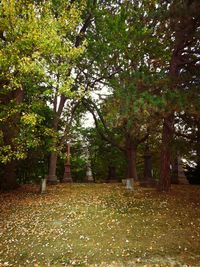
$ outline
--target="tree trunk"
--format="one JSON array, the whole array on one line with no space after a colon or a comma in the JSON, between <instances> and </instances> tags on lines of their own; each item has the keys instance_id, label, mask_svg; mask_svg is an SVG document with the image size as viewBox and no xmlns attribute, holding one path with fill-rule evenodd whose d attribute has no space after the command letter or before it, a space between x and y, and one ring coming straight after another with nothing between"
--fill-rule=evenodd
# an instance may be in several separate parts
<instances>
[{"instance_id":1,"label":"tree trunk","mask_svg":"<svg viewBox=\"0 0 200 267\"><path fill-rule=\"evenodd\" d=\"M131 149L127 151L127 159L128 163L127 172L127 177L130 178L134 178L132 179L137 180L137 176L136 163L136 149L135 147L131 147L133 148L129 148Z\"/></svg>"},{"instance_id":2,"label":"tree trunk","mask_svg":"<svg viewBox=\"0 0 200 267\"><path fill-rule=\"evenodd\" d=\"M136 154L137 148L134 144L130 142L129 147L127 147L126 155L127 161L127 181L126 185L127 189L133 189L133 182L137 180L136 160Z\"/></svg>"},{"instance_id":3,"label":"tree trunk","mask_svg":"<svg viewBox=\"0 0 200 267\"><path fill-rule=\"evenodd\" d=\"M1 190L11 190L16 188L17 186L17 181L16 170L17 162L11 158L10 161L9 161L2 165L3 166L2 169L3 173L2 174L2 178L0 184ZM3 136L3 141L4 145L10 145L13 152L15 149L13 142L13 140L17 135L16 127L14 127L14 120L15 119L11 118L2 126Z\"/></svg>"},{"instance_id":4,"label":"tree trunk","mask_svg":"<svg viewBox=\"0 0 200 267\"><path fill-rule=\"evenodd\" d=\"M198 25L198 16L196 13L194 16L194 10L193 1L185 1L182 6L185 10L180 17L180 13L176 11L178 10L173 9L173 4L171 5L172 17L169 19L173 18L171 25L176 25L172 30L174 31L174 43L173 52L171 58L169 72L169 77L171 85L171 92L175 91L175 89L179 89L176 85L181 85L180 76L180 71L186 64L190 64L190 59L188 63L183 54L185 48L191 48L195 39L196 32ZM161 153L160 190L165 191L170 191L170 171L171 145L173 138L173 133L174 113L173 109L175 110L176 104L172 109L171 114L167 116L164 120L163 126L162 141ZM181 10L181 4L179 9ZM173 15L173 10L175 11Z\"/></svg>"},{"instance_id":5,"label":"tree trunk","mask_svg":"<svg viewBox=\"0 0 200 267\"><path fill-rule=\"evenodd\" d=\"M2 178L0 182L0 190L5 191L16 189L18 186L17 182L16 169L17 164L16 161L12 161L3 166L3 173Z\"/></svg>"},{"instance_id":6,"label":"tree trunk","mask_svg":"<svg viewBox=\"0 0 200 267\"><path fill-rule=\"evenodd\" d=\"M160 176L159 189L162 191L168 192L170 190L171 184L171 173L170 169L171 155L171 148L173 137L173 128L174 118L174 114L170 114L169 116L164 119L163 126L162 138L161 155L161 165Z\"/></svg>"},{"instance_id":7,"label":"tree trunk","mask_svg":"<svg viewBox=\"0 0 200 267\"><path fill-rule=\"evenodd\" d=\"M49 160L49 166L48 173L47 182L50 184L57 184L58 182L57 176L56 175L57 159L57 152L51 152Z\"/></svg>"},{"instance_id":8,"label":"tree trunk","mask_svg":"<svg viewBox=\"0 0 200 267\"><path fill-rule=\"evenodd\" d=\"M57 110L57 96L55 96L54 103L54 109L55 117L53 123L53 128L56 132L58 128L58 124L65 105L65 103L67 99L65 95L61 94L60 98L60 102ZM50 156L49 165L48 177L47 178L48 183L51 183L56 184L57 182L56 170L57 160L57 153L53 152L52 152ZM82 27L80 30L80 34L77 37L75 41L75 47L79 47L84 37L84 34L91 23L92 15L91 11L88 11L88 12ZM71 70L70 68L65 76L70 76ZM93 2L94 6L96 5L95 1Z\"/></svg>"},{"instance_id":9,"label":"tree trunk","mask_svg":"<svg viewBox=\"0 0 200 267\"><path fill-rule=\"evenodd\" d=\"M198 120L197 125L197 143L196 147L197 159L197 165L200 166L200 123Z\"/></svg>"}]
</instances>

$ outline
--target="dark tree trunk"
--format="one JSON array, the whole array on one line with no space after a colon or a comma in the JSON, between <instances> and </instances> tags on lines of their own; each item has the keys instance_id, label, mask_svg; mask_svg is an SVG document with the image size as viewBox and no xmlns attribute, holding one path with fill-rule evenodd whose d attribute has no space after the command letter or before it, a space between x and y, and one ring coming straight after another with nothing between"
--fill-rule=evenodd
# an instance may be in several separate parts
<instances>
[{"instance_id":1,"label":"dark tree trunk","mask_svg":"<svg viewBox=\"0 0 200 267\"><path fill-rule=\"evenodd\" d=\"M136 146L132 145L128 150L127 148L127 177L128 179L132 179L137 180L137 176L136 163Z\"/></svg>"},{"instance_id":2,"label":"dark tree trunk","mask_svg":"<svg viewBox=\"0 0 200 267\"><path fill-rule=\"evenodd\" d=\"M174 37L175 38L174 43L173 51L170 64L169 73L169 78L171 85L171 91L175 91L175 89L178 89L182 82L180 80L180 69L189 64L194 67L191 60L190 55L184 56L185 49L190 51L192 46L196 39L196 30L198 29L199 21L199 16L198 11L194 13L195 9L194 8L193 1L187 1L183 2L180 6L180 10L177 9L176 0L171 6L171 25L173 25ZM176 108L176 104L172 109L171 115L168 115L164 120L163 126L162 141L161 153L160 190L165 191L170 191L170 170L171 150L171 146L173 138L174 111ZM199 5L196 0L197 5L196 10L198 10ZM181 89L184 90L184 88Z\"/></svg>"},{"instance_id":3,"label":"dark tree trunk","mask_svg":"<svg viewBox=\"0 0 200 267\"><path fill-rule=\"evenodd\" d=\"M174 114L173 110L169 115L164 118L163 125L162 135L161 156L160 173L159 190L162 191L166 192L170 191L171 185L171 180L170 163L172 162L171 147L172 142L173 138L174 115ZM179 72L180 66L179 67L180 55L180 49L181 43L176 42L175 45L172 55L169 72L169 77L171 85L171 89L172 91L176 88L178 76L179 76Z\"/></svg>"},{"instance_id":4,"label":"dark tree trunk","mask_svg":"<svg viewBox=\"0 0 200 267\"><path fill-rule=\"evenodd\" d=\"M17 163L16 161L12 161L3 166L3 175L0 184L0 188L2 191L6 191L16 189L18 187L17 180L16 171Z\"/></svg>"},{"instance_id":5,"label":"dark tree trunk","mask_svg":"<svg viewBox=\"0 0 200 267\"><path fill-rule=\"evenodd\" d=\"M152 160L151 153L148 146L146 145L145 151L144 154L144 179L147 180L152 179Z\"/></svg>"},{"instance_id":6,"label":"dark tree trunk","mask_svg":"<svg viewBox=\"0 0 200 267\"><path fill-rule=\"evenodd\" d=\"M200 123L198 120L197 125L197 143L196 147L197 159L197 163L199 167L200 165Z\"/></svg>"},{"instance_id":7,"label":"dark tree trunk","mask_svg":"<svg viewBox=\"0 0 200 267\"><path fill-rule=\"evenodd\" d=\"M170 114L169 116L164 119L163 126L162 138L161 155L161 165L160 176L159 189L162 191L168 192L170 190L171 184L171 173L170 169L171 155L171 148L173 137L173 130L174 118L174 114Z\"/></svg>"},{"instance_id":8,"label":"dark tree trunk","mask_svg":"<svg viewBox=\"0 0 200 267\"><path fill-rule=\"evenodd\" d=\"M117 180L116 170L115 166L109 165L108 168L108 173L107 182L116 182Z\"/></svg>"}]
</instances>

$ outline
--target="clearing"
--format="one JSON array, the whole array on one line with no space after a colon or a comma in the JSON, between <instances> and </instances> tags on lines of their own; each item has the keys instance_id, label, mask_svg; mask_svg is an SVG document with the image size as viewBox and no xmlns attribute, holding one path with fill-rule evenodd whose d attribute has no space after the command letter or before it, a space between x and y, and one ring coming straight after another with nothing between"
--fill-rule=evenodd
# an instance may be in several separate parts
<instances>
[{"instance_id":1,"label":"clearing","mask_svg":"<svg viewBox=\"0 0 200 267\"><path fill-rule=\"evenodd\" d=\"M29 266L36 267L51 266L55 267L60 266L200 266L200 186L186 185L174 185L170 194L159 193L153 189L146 189L136 186L134 192L129 192L120 184L61 184L54 186L49 186L46 194L40 195L36 186L24 186L12 193L4 193L0 195L0 266Z\"/></svg>"}]
</instances>

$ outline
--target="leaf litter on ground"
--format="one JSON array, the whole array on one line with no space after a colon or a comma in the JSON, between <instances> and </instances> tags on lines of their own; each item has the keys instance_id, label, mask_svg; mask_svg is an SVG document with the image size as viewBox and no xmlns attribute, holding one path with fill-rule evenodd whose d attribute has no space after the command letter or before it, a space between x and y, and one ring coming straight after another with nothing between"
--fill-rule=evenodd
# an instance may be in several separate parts
<instances>
[{"instance_id":1,"label":"leaf litter on ground","mask_svg":"<svg viewBox=\"0 0 200 267\"><path fill-rule=\"evenodd\" d=\"M97 266L200 266L200 206L199 202L200 186L174 185L170 194L159 193L154 189L145 189L137 186L133 192L128 191L120 184L61 184L54 186L49 186L46 195L40 195L35 186L23 186L17 191L0 195L0 266Z\"/></svg>"}]
</instances>

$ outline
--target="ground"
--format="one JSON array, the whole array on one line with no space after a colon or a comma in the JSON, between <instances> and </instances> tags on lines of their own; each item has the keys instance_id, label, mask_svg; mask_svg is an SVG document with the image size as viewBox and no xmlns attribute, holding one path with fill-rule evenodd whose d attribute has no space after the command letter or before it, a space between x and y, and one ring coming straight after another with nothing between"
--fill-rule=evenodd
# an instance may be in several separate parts
<instances>
[{"instance_id":1,"label":"ground","mask_svg":"<svg viewBox=\"0 0 200 267\"><path fill-rule=\"evenodd\" d=\"M4 193L0 195L0 266L29 266L36 267L51 266L55 267L60 266L149 266L200 266L200 186L186 185L174 185L170 194L159 193L153 189L146 189L136 186L134 191L128 191L120 184L63 184L55 186L49 186L46 194L40 195L37 186L25 186L12 193Z\"/></svg>"}]
</instances>

